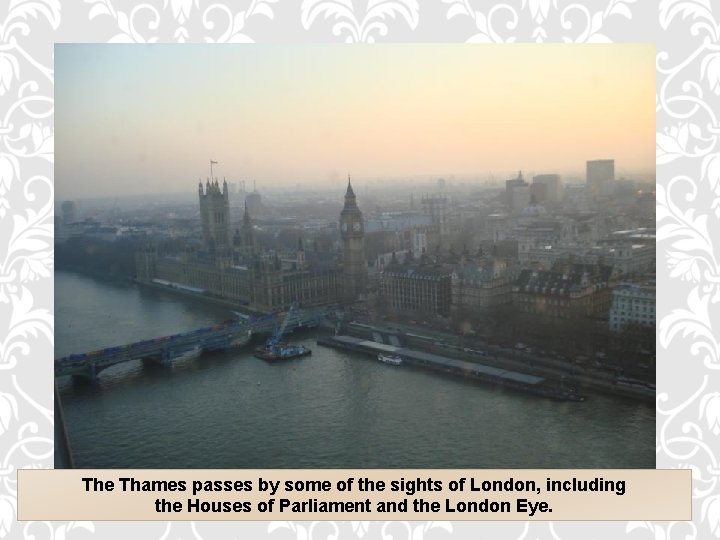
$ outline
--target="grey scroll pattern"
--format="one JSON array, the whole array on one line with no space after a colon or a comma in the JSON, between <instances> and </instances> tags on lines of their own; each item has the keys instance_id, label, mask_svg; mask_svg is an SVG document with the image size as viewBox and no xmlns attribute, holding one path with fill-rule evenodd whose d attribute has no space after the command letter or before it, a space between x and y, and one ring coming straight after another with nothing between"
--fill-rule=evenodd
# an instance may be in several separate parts
<instances>
[{"instance_id":1,"label":"grey scroll pattern","mask_svg":"<svg viewBox=\"0 0 720 540\"><path fill-rule=\"evenodd\" d=\"M164 539L261 537L298 540L347 538L424 539L492 537L501 539L638 538L671 539L720 538L720 501L718 453L720 446L720 344L716 336L720 281L716 241L720 214L720 152L718 148L720 99L720 4L712 0L584 0L508 0L500 3L481 0L149 0L142 2L127 0L7 0L0 8L0 263L0 538L66 539L135 537ZM342 522L202 523L16 522L16 469L53 466L53 381L50 366L53 355L53 161L54 155L53 42L208 43L292 42L410 42L625 42L654 41L657 45L657 110L658 334L657 467L693 469L693 522L576 523L572 522Z\"/></svg>"}]
</instances>

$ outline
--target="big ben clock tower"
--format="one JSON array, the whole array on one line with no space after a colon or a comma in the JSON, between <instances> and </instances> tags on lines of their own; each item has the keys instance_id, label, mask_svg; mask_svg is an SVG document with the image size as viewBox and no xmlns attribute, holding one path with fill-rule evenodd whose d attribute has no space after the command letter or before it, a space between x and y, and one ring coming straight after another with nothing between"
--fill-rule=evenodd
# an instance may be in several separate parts
<instances>
[{"instance_id":1,"label":"big ben clock tower","mask_svg":"<svg viewBox=\"0 0 720 540\"><path fill-rule=\"evenodd\" d=\"M354 301L364 294L367 280L367 266L364 249L364 223L363 216L356 203L356 197L352 188L349 174L344 206L340 216L342 275L341 284L342 288L341 297L346 301Z\"/></svg>"}]
</instances>

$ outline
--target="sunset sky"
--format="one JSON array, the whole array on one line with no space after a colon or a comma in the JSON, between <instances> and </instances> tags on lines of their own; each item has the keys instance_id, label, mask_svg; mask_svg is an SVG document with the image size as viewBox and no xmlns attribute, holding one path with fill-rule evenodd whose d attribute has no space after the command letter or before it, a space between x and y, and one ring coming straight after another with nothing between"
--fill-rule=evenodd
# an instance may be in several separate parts
<instances>
[{"instance_id":1,"label":"sunset sky","mask_svg":"<svg viewBox=\"0 0 720 540\"><path fill-rule=\"evenodd\" d=\"M655 50L653 45L474 45L468 44L374 45L57 45L55 51L55 126L56 194L62 198L187 191L209 175L208 160L216 160L215 175L233 181L256 181L258 186L339 183L349 171L358 180L422 175L487 177L488 173L521 169L541 173L583 171L587 159L615 159L617 170L653 170L655 165Z\"/></svg>"}]
</instances>

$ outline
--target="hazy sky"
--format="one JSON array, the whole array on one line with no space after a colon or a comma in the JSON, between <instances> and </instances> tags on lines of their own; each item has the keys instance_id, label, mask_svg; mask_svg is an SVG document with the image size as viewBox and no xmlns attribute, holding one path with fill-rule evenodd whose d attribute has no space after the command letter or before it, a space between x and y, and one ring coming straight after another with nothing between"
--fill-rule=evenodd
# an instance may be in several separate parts
<instances>
[{"instance_id":1,"label":"hazy sky","mask_svg":"<svg viewBox=\"0 0 720 540\"><path fill-rule=\"evenodd\" d=\"M269 185L341 182L348 172L358 179L454 174L485 177L492 171L528 170L536 172L581 171L588 159L615 158L616 170L655 169L655 50L653 45L472 45L468 44L376 45L56 45L55 51L55 148L57 197L66 198L195 190L198 178L209 176L209 159L216 160L215 176L257 183L259 189Z\"/></svg>"}]
</instances>

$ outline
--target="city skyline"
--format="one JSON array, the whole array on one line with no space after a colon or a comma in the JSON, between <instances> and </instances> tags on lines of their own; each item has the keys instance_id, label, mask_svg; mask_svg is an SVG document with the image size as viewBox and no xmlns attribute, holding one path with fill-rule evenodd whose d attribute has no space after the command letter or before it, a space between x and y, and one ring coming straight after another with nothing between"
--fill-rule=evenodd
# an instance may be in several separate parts
<instances>
[{"instance_id":1,"label":"city skyline","mask_svg":"<svg viewBox=\"0 0 720 540\"><path fill-rule=\"evenodd\" d=\"M321 184L340 186L349 170L355 178L403 177L433 174L484 177L494 171L523 170L560 173L583 170L586 160L614 158L620 170L653 170L655 162L654 45L507 45L277 46L212 47L207 45L57 45L56 50L56 185L58 198L95 197L185 191L187 185L209 175L208 159L218 160L215 176L266 186Z\"/></svg>"}]
</instances>

